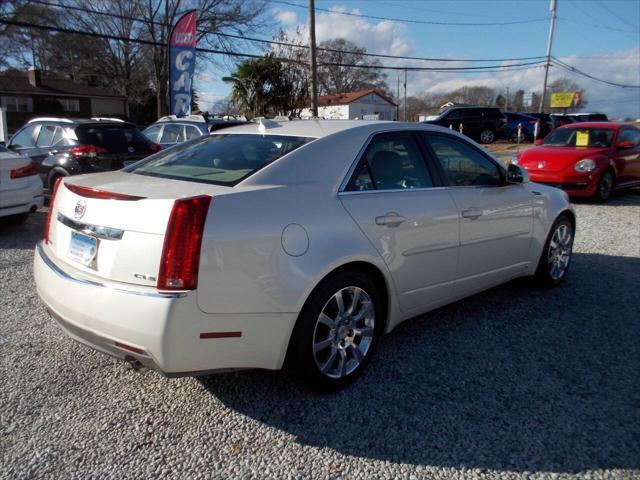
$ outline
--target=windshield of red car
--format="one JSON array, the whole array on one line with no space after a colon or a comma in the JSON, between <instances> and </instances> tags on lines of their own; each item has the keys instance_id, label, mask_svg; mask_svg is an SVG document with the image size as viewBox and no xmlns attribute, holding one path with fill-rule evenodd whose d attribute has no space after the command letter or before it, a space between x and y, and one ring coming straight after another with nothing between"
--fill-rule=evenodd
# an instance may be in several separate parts
<instances>
[{"instance_id":1,"label":"windshield of red car","mask_svg":"<svg viewBox=\"0 0 640 480\"><path fill-rule=\"evenodd\" d=\"M595 128L560 128L550 133L543 141L543 145L565 147L610 147L612 143L615 131L613 129Z\"/></svg>"}]
</instances>

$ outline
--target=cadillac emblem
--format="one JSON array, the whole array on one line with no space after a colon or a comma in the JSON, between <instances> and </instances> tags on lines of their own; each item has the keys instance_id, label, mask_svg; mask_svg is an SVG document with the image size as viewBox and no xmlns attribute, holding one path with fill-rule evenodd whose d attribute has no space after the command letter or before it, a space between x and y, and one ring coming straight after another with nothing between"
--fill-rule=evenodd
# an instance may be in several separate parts
<instances>
[{"instance_id":1,"label":"cadillac emblem","mask_svg":"<svg viewBox=\"0 0 640 480\"><path fill-rule=\"evenodd\" d=\"M76 203L74 211L74 217L77 219L81 219L84 215L86 211L86 201L81 199Z\"/></svg>"},{"instance_id":2,"label":"cadillac emblem","mask_svg":"<svg viewBox=\"0 0 640 480\"><path fill-rule=\"evenodd\" d=\"M538 163L537 168L539 169L543 169L545 167L546 163L545 161L542 161Z\"/></svg>"}]
</instances>

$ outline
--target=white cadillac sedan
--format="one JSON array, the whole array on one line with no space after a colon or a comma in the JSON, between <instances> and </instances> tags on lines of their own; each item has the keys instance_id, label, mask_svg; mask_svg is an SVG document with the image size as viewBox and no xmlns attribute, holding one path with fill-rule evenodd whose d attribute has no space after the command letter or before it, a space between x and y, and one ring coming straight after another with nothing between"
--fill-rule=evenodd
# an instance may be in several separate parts
<instances>
[{"instance_id":1,"label":"white cadillac sedan","mask_svg":"<svg viewBox=\"0 0 640 480\"><path fill-rule=\"evenodd\" d=\"M27 219L29 213L33 213L43 206L44 200L42 182L34 164L29 158L15 153L0 144L0 217L12 223L22 223Z\"/></svg>"},{"instance_id":2,"label":"white cadillac sedan","mask_svg":"<svg viewBox=\"0 0 640 480\"><path fill-rule=\"evenodd\" d=\"M451 130L420 124L354 121L302 121L276 122L267 120L227 129L159 153L120 171L67 178L56 186L44 240L36 246L34 271L38 291L52 316L71 337L95 349L170 376L201 374L217 370L250 368L279 369L286 366L312 388L334 391L352 382L366 367L382 335L407 319L518 277L534 275L547 286L561 283L570 265L576 217L563 191L528 182L526 173L514 164L507 169L474 142Z\"/></svg>"}]
</instances>

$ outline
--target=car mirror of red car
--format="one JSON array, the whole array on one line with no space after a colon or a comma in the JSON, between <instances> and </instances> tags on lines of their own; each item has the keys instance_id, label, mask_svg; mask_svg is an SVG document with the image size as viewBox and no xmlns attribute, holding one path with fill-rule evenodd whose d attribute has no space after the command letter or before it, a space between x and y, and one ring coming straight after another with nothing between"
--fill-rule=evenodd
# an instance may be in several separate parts
<instances>
[{"instance_id":1,"label":"car mirror of red car","mask_svg":"<svg viewBox=\"0 0 640 480\"><path fill-rule=\"evenodd\" d=\"M535 145L542 145L542 139L536 139L535 141Z\"/></svg>"},{"instance_id":2,"label":"car mirror of red car","mask_svg":"<svg viewBox=\"0 0 640 480\"><path fill-rule=\"evenodd\" d=\"M634 143L630 141L623 141L617 144L617 148L622 150L625 149L630 149L634 147Z\"/></svg>"}]
</instances>

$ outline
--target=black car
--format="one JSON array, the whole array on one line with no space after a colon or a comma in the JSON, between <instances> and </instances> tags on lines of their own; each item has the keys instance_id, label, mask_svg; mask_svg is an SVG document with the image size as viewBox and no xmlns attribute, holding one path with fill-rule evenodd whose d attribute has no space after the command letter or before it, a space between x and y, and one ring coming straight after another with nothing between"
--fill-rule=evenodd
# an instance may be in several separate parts
<instances>
[{"instance_id":1,"label":"black car","mask_svg":"<svg viewBox=\"0 0 640 480\"><path fill-rule=\"evenodd\" d=\"M494 142L498 138L504 135L506 124L506 117L498 107L458 107L454 106L448 108L438 115L423 122L426 123L435 124L454 129L459 131L462 124L462 133L484 144L489 144Z\"/></svg>"},{"instance_id":2,"label":"black car","mask_svg":"<svg viewBox=\"0 0 640 480\"><path fill-rule=\"evenodd\" d=\"M85 120L57 118L37 118L30 121L13 135L7 146L12 150L29 157L33 160L42 179L45 190L51 191L56 180L60 177L85 173L91 173L121 169L125 166L160 150L160 146L147 139L135 125L121 121Z\"/></svg>"},{"instance_id":3,"label":"black car","mask_svg":"<svg viewBox=\"0 0 640 480\"><path fill-rule=\"evenodd\" d=\"M524 114L535 118L539 120L538 133L536 138L540 139L545 137L548 133L559 125L556 125L554 120L549 113L525 113Z\"/></svg>"}]
</instances>

